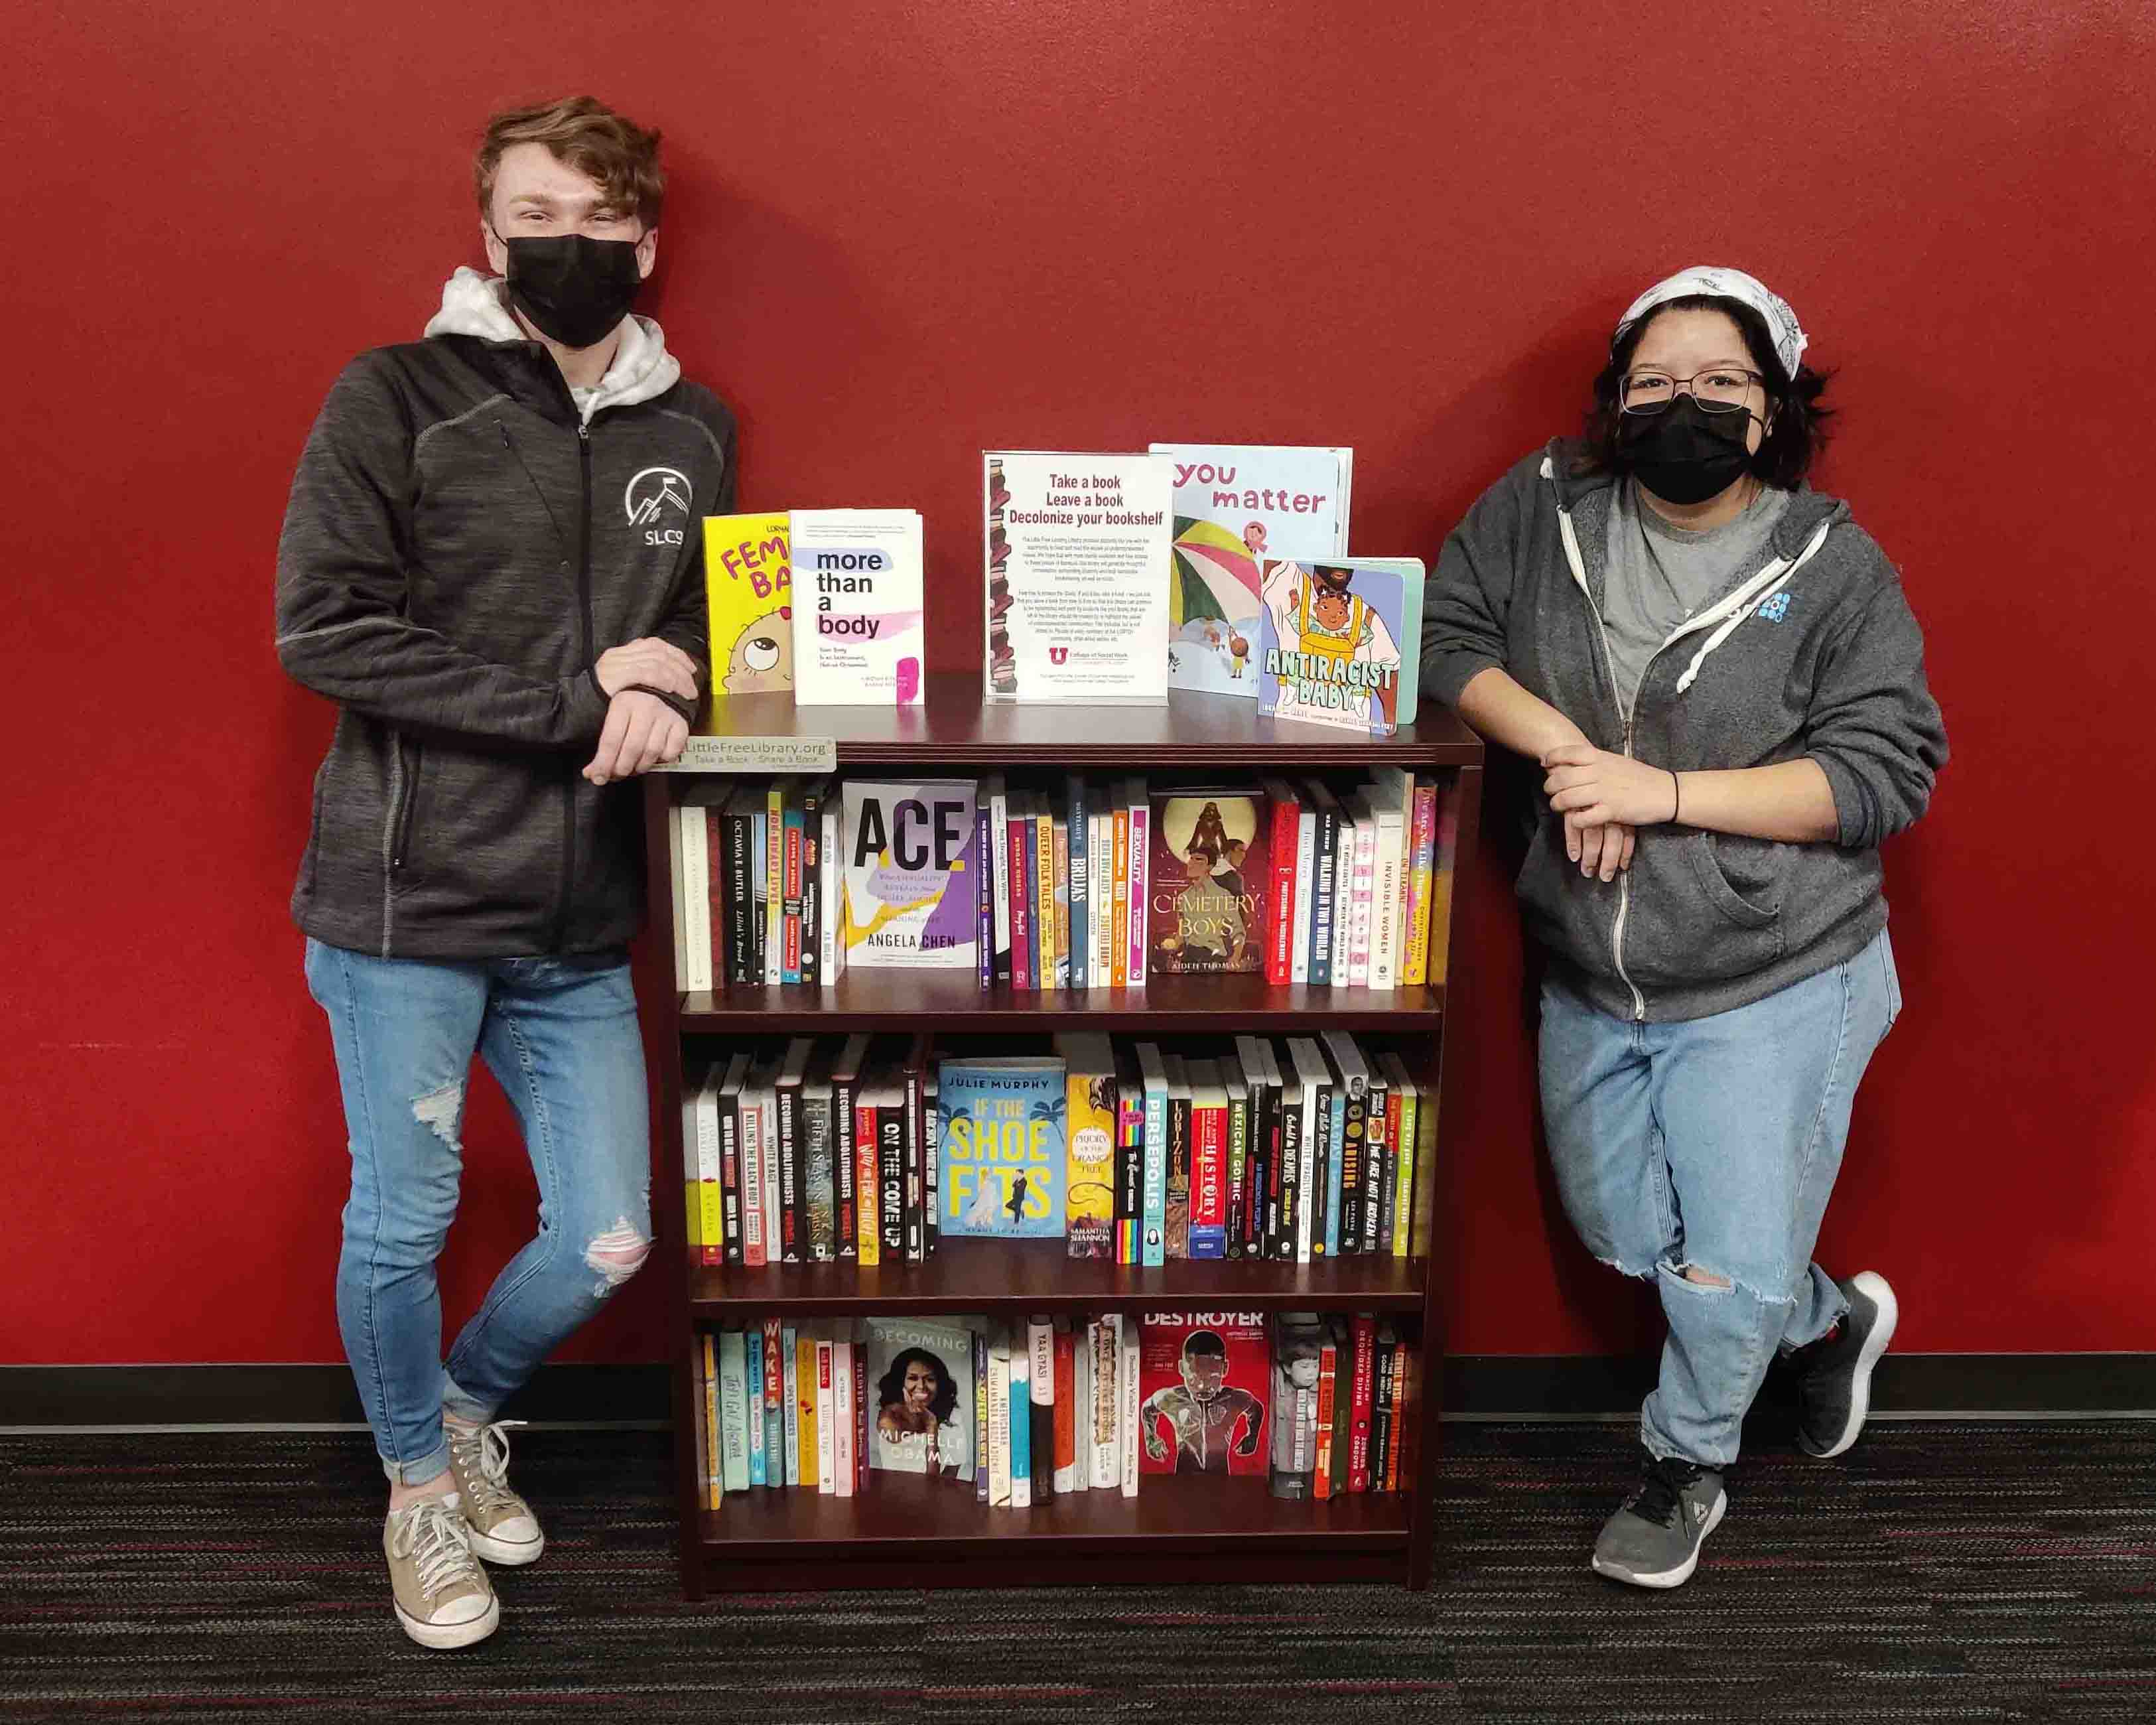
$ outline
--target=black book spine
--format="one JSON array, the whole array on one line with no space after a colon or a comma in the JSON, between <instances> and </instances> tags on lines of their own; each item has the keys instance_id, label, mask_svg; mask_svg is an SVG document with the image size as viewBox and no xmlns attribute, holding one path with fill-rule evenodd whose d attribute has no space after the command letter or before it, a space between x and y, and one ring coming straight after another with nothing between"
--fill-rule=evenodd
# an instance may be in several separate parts
<instances>
[{"instance_id":1,"label":"black book spine","mask_svg":"<svg viewBox=\"0 0 2156 1725\"><path fill-rule=\"evenodd\" d=\"M882 1260L894 1265L903 1260L905 1243L904 1220L905 1160L903 1102L882 1105L877 1111L879 1190L878 1197Z\"/></svg>"},{"instance_id":2,"label":"black book spine","mask_svg":"<svg viewBox=\"0 0 2156 1725\"><path fill-rule=\"evenodd\" d=\"M752 834L750 815L730 810L724 817L725 850L724 857L727 937L726 942L728 982L733 985L762 981L749 858Z\"/></svg>"},{"instance_id":3,"label":"black book spine","mask_svg":"<svg viewBox=\"0 0 2156 1725\"><path fill-rule=\"evenodd\" d=\"M742 1221L741 1155L738 1094L721 1094L718 1108L721 1154L721 1205L725 1234L724 1261L730 1266L739 1266L743 1262Z\"/></svg>"},{"instance_id":4,"label":"black book spine","mask_svg":"<svg viewBox=\"0 0 2156 1725\"><path fill-rule=\"evenodd\" d=\"M803 1140L800 1116L800 1090L797 1084L783 1084L777 1088L778 1130L780 1240L783 1263L797 1264L806 1260L804 1172L800 1164Z\"/></svg>"},{"instance_id":5,"label":"black book spine","mask_svg":"<svg viewBox=\"0 0 2156 1725\"><path fill-rule=\"evenodd\" d=\"M925 1190L922 1156L921 1075L917 1068L909 1067L905 1073L903 1121L904 1198L903 1251L906 1262L925 1262L924 1207Z\"/></svg>"},{"instance_id":6,"label":"black book spine","mask_svg":"<svg viewBox=\"0 0 2156 1725\"><path fill-rule=\"evenodd\" d=\"M1168 1148L1166 1179L1164 1256L1168 1260L1189 1259L1192 1106L1188 1098L1170 1094L1168 1103Z\"/></svg>"},{"instance_id":7,"label":"black book spine","mask_svg":"<svg viewBox=\"0 0 2156 1725\"><path fill-rule=\"evenodd\" d=\"M1391 1447L1395 1437L1395 1411L1393 1402L1393 1363L1398 1344L1396 1340L1381 1333L1375 1344L1369 1465L1373 1491L1382 1491L1389 1471Z\"/></svg>"},{"instance_id":8,"label":"black book spine","mask_svg":"<svg viewBox=\"0 0 2156 1725\"><path fill-rule=\"evenodd\" d=\"M1331 1223L1332 1153L1332 1086L1327 1081L1317 1086L1317 1103L1314 1112L1316 1138L1312 1189L1304 1195L1309 1206L1312 1259L1331 1255L1326 1250L1326 1235Z\"/></svg>"},{"instance_id":9,"label":"black book spine","mask_svg":"<svg viewBox=\"0 0 2156 1725\"><path fill-rule=\"evenodd\" d=\"M821 852L821 811L825 790L821 782L812 782L803 792L803 831L799 968L801 980L806 985L818 985L820 977L819 942L823 911L819 881Z\"/></svg>"},{"instance_id":10,"label":"black book spine","mask_svg":"<svg viewBox=\"0 0 2156 1725\"><path fill-rule=\"evenodd\" d=\"M1250 1255L1265 1260L1275 1257L1278 1208L1278 1176L1276 1102L1269 1086L1259 1081L1252 1087L1252 1168L1250 1196L1252 1240Z\"/></svg>"},{"instance_id":11,"label":"black book spine","mask_svg":"<svg viewBox=\"0 0 2156 1725\"><path fill-rule=\"evenodd\" d=\"M1373 1082L1368 1096L1366 1138L1366 1173L1363 1235L1365 1251L1376 1255L1390 1252L1389 1222L1394 1181L1391 1148L1387 1133L1388 1091L1383 1084Z\"/></svg>"},{"instance_id":12,"label":"black book spine","mask_svg":"<svg viewBox=\"0 0 2156 1725\"><path fill-rule=\"evenodd\" d=\"M1321 803L1317 806L1315 858L1316 880L1313 891L1312 946L1309 965L1309 982L1312 986L1329 985L1332 980L1332 943L1336 913L1337 855L1340 824L1337 809Z\"/></svg>"},{"instance_id":13,"label":"black book spine","mask_svg":"<svg viewBox=\"0 0 2156 1725\"><path fill-rule=\"evenodd\" d=\"M1298 1100L1283 1096L1278 1108L1281 1132L1280 1174L1280 1206L1276 1231L1277 1256L1286 1262L1296 1261L1301 1212L1301 1160L1302 1111Z\"/></svg>"},{"instance_id":14,"label":"black book spine","mask_svg":"<svg viewBox=\"0 0 2156 1725\"><path fill-rule=\"evenodd\" d=\"M933 1255L940 1245L940 1134L938 1113L934 1096L924 1094L919 1115L923 1175L923 1235L925 1255Z\"/></svg>"},{"instance_id":15,"label":"black book spine","mask_svg":"<svg viewBox=\"0 0 2156 1725\"><path fill-rule=\"evenodd\" d=\"M833 1127L835 1249L840 1260L857 1259L858 1222L855 1120L855 1081L850 1078L834 1078Z\"/></svg>"},{"instance_id":16,"label":"black book spine","mask_svg":"<svg viewBox=\"0 0 2156 1725\"><path fill-rule=\"evenodd\" d=\"M1243 1094L1229 1093L1228 1119L1228 1172L1226 1256L1234 1260L1246 1256L1245 1227L1248 1212L1248 1182L1250 1163L1249 1096L1246 1090Z\"/></svg>"},{"instance_id":17,"label":"black book spine","mask_svg":"<svg viewBox=\"0 0 2156 1725\"><path fill-rule=\"evenodd\" d=\"M1360 1255L1363 1249L1363 1210L1367 1168L1367 1096L1348 1084L1344 1107L1343 1127L1339 1152L1342 1160L1342 1212L1337 1232L1341 1255Z\"/></svg>"}]
</instances>

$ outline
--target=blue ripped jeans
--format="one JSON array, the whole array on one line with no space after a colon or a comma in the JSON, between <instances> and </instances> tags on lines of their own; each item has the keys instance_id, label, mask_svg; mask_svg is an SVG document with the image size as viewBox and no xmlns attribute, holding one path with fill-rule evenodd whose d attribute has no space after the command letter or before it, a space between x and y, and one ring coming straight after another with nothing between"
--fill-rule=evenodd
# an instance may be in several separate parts
<instances>
[{"instance_id":1,"label":"blue ripped jeans","mask_svg":"<svg viewBox=\"0 0 2156 1725\"><path fill-rule=\"evenodd\" d=\"M1605 1264L1656 1283L1668 1327L1657 1384L1641 1408L1640 1440L1650 1454L1720 1469L1736 1461L1742 1424L1777 1348L1796 1348L1824 1335L1848 1303L1811 1255L1845 1147L1856 1089L1871 1055L1899 1012L1902 996L1885 930L1854 957L1744 1007L1691 1021L1637 1024L1606 1014L1553 980L1543 988L1539 1062L1544 1126L1563 1204L1584 1245ZM1685 1276L1689 1266L1727 1285L1707 1285Z\"/></svg>"},{"instance_id":2,"label":"blue ripped jeans","mask_svg":"<svg viewBox=\"0 0 2156 1725\"><path fill-rule=\"evenodd\" d=\"M644 1065L629 968L623 956L454 962L379 958L307 940L305 964L310 991L330 1019L349 1132L352 1174L336 1288L340 1331L385 1471L393 1482L425 1483L448 1467L442 1414L483 1424L562 1340L592 1317L641 1264L650 1245L649 1110ZM518 1117L539 1188L538 1231L503 1271L443 1362L436 1261L458 1204L465 1089L475 1052L499 1081Z\"/></svg>"}]
</instances>

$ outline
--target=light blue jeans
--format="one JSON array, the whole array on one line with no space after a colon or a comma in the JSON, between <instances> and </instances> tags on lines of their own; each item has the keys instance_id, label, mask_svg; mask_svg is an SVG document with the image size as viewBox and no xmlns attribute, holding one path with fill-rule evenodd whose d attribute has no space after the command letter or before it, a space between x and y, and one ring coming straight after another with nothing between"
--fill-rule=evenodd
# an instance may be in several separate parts
<instances>
[{"instance_id":1,"label":"light blue jeans","mask_svg":"<svg viewBox=\"0 0 2156 1725\"><path fill-rule=\"evenodd\" d=\"M393 1482L424 1483L448 1467L442 1413L481 1424L639 1267L650 1247L649 1112L645 1070L629 968L619 952L598 957L521 957L468 963L379 958L308 940L305 963L310 991L330 1019L350 1137L352 1175L336 1289L340 1331L385 1471ZM475 1052L496 1077L518 1116L539 1189L538 1231L502 1271L444 1362L435 1264L458 1204L465 1089Z\"/></svg>"},{"instance_id":2,"label":"light blue jeans","mask_svg":"<svg viewBox=\"0 0 2156 1725\"><path fill-rule=\"evenodd\" d=\"M1743 1008L1691 1021L1637 1024L1604 1014L1556 981L1543 988L1539 1066L1545 1129L1562 1200L1584 1245L1606 1265L1656 1284L1668 1327L1657 1386L1641 1407L1640 1440L1651 1455L1721 1469L1737 1459L1742 1424L1775 1353L1820 1338L1846 1310L1846 1299L1810 1255L1843 1155L1856 1085L1902 1005L1891 946L1885 930L1852 958ZM1718 1286L1688 1279L1687 1266L1718 1279Z\"/></svg>"}]
</instances>

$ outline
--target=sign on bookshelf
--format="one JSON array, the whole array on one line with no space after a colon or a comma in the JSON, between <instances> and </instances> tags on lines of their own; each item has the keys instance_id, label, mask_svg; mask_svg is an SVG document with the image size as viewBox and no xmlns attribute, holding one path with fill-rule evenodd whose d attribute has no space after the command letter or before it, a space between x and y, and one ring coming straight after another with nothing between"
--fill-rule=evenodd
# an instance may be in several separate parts
<instances>
[{"instance_id":1,"label":"sign on bookshelf","mask_svg":"<svg viewBox=\"0 0 2156 1725\"><path fill-rule=\"evenodd\" d=\"M759 774L820 774L835 772L838 764L835 738L827 737L691 736L679 762L654 769L662 772Z\"/></svg>"}]
</instances>

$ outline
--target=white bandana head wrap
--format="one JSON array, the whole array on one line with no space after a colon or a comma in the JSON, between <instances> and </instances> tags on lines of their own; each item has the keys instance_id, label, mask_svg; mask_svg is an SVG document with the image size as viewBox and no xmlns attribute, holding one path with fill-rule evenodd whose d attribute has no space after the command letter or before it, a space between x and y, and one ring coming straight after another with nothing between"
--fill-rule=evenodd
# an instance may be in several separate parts
<instances>
[{"instance_id":1,"label":"white bandana head wrap","mask_svg":"<svg viewBox=\"0 0 2156 1725\"><path fill-rule=\"evenodd\" d=\"M1784 374L1783 382L1794 380L1808 341L1790 305L1751 275L1732 269L1696 265L1664 280L1641 295L1623 315L1612 337L1613 347L1635 324L1655 307L1676 299L1701 295L1734 300L1748 306L1763 318Z\"/></svg>"}]
</instances>

